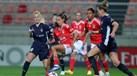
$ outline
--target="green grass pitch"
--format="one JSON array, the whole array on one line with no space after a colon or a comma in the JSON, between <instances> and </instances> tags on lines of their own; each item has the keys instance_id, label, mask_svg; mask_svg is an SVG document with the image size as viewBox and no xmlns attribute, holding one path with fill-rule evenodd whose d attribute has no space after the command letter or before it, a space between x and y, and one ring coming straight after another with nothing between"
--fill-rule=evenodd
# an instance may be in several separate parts
<instances>
[{"instance_id":1,"label":"green grass pitch","mask_svg":"<svg viewBox=\"0 0 137 76\"><path fill-rule=\"evenodd\" d=\"M0 66L0 76L21 76L22 67L18 66ZM28 71L26 76L45 76L44 72L44 68L42 67L33 67L31 66ZM72 75L64 75L67 76L87 76L86 73L87 73L87 69L83 67L75 67L74 74ZM122 72L115 68L110 68L110 76L128 76L122 73ZM137 69L130 69L133 73L137 75ZM61 70L55 72L59 73L58 74L59 76L60 71ZM67 71L68 68L69 67L65 68ZM93 72L91 76L94 76Z\"/></svg>"}]
</instances>

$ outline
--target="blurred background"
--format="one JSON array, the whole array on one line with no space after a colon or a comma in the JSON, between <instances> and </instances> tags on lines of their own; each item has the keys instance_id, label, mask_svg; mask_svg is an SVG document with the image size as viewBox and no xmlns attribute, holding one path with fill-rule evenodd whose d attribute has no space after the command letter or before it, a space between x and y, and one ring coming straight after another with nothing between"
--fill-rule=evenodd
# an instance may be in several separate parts
<instances>
[{"instance_id":1,"label":"blurred background","mask_svg":"<svg viewBox=\"0 0 137 76\"><path fill-rule=\"evenodd\" d=\"M31 43L32 43L32 39L30 39L28 35L28 31L29 25L33 24L32 12L37 10L40 11L45 18L47 22L47 23L51 23L51 18L54 13L58 13L63 11L61 10L65 10L66 14L71 17L68 21L71 25L71 21L73 21L75 16L74 16L77 11L82 12L83 20L87 19L86 18L86 12L87 8L91 7L95 9L96 9L97 5L103 0L0 0L0 66L10 66L17 65L22 66L25 60L27 52L29 51ZM120 26L117 32L116 39L118 46L119 52L118 50L119 58L123 64L131 68L137 68L137 0L108 0L109 2L109 8L108 12L120 25ZM31 65L34 66L42 66L42 62L41 64L38 59L35 59ZM77 58L78 63L82 62L84 60L83 59L79 57L82 57L78 55ZM69 61L69 57L65 57L65 61Z\"/></svg>"}]
</instances>

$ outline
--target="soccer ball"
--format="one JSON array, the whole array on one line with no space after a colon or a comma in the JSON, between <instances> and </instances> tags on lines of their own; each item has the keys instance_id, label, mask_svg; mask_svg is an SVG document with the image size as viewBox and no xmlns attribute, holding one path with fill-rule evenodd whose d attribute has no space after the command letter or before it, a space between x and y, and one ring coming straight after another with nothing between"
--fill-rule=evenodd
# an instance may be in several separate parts
<instances>
[{"instance_id":1,"label":"soccer ball","mask_svg":"<svg viewBox=\"0 0 137 76\"><path fill-rule=\"evenodd\" d=\"M58 76L58 74L57 73L53 71L53 72L48 73L48 76Z\"/></svg>"}]
</instances>

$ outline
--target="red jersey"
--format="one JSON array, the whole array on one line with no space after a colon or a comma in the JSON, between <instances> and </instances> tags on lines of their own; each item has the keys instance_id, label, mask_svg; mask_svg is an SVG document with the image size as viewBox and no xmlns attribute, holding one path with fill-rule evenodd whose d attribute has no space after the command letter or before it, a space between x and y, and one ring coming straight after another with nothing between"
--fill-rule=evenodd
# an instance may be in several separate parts
<instances>
[{"instance_id":1,"label":"red jersey","mask_svg":"<svg viewBox=\"0 0 137 76\"><path fill-rule=\"evenodd\" d=\"M93 19L90 23L87 19L85 22L86 28L89 30L97 31L101 29L100 22L100 20L96 18L93 18ZM90 39L93 44L98 44L102 42L102 35L100 34L94 34L90 36Z\"/></svg>"},{"instance_id":2,"label":"red jersey","mask_svg":"<svg viewBox=\"0 0 137 76\"><path fill-rule=\"evenodd\" d=\"M72 40L72 38L71 34L72 30L70 26L66 24L63 24L61 28L55 28L54 32L54 36L58 38L59 39L61 44L71 44Z\"/></svg>"},{"instance_id":3,"label":"red jersey","mask_svg":"<svg viewBox=\"0 0 137 76\"><path fill-rule=\"evenodd\" d=\"M74 30L75 31L79 32L78 33L78 38L85 30L85 22L81 20L81 21L78 22L74 21L72 23L72 27ZM86 36L83 36L79 39L83 41L85 37Z\"/></svg>"}]
</instances>

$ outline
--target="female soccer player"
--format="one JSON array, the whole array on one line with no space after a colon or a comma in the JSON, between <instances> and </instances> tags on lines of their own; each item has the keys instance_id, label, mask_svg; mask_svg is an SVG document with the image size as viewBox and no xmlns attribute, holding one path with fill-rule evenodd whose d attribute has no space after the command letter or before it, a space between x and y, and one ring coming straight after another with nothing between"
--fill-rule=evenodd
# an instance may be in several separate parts
<instances>
[{"instance_id":1,"label":"female soccer player","mask_svg":"<svg viewBox=\"0 0 137 76\"><path fill-rule=\"evenodd\" d=\"M46 32L48 31L52 31L53 30L49 28L49 26L43 23L44 20L42 19L44 19L39 11L35 11L34 13L33 11L33 16L35 24L31 25L29 29L29 33L31 38L33 38L34 41L33 42L31 46L31 48L27 56L27 60L25 62L23 66L22 76L25 76L28 69L30 65L30 64L36 57L36 56L40 55L39 56L40 61L42 61L46 71L47 69L47 62L49 55L49 49L46 43L47 43L48 39L47 41L47 36Z\"/></svg>"},{"instance_id":2,"label":"female soccer player","mask_svg":"<svg viewBox=\"0 0 137 76\"><path fill-rule=\"evenodd\" d=\"M65 75L65 64L63 58L66 56L62 53L58 53L60 63L61 69L60 75ZM56 17L57 19L57 14L53 14L52 21L53 22L49 24L50 27L54 29L59 27L58 23L57 25L57 21ZM49 44L51 48L53 45L59 44L59 39L58 38L54 39L53 40L53 35L49 34L50 38L49 36L50 40ZM50 61L50 63L49 61L51 68L53 65L53 61L52 50L50 50L50 59L49 57Z\"/></svg>"},{"instance_id":3,"label":"female soccer player","mask_svg":"<svg viewBox=\"0 0 137 76\"><path fill-rule=\"evenodd\" d=\"M67 16L62 13L58 15L57 16L57 24L60 26L54 30L54 34L55 38L58 38L60 42L60 44L52 46L51 48L53 55L54 65L49 71L49 72L60 69L58 57L57 52L61 52L65 54L71 54L72 52L72 50L74 46L73 45L76 39L77 34L75 32L74 37L73 39L71 34L73 30L67 23L66 25L67 17Z\"/></svg>"},{"instance_id":4,"label":"female soccer player","mask_svg":"<svg viewBox=\"0 0 137 76\"><path fill-rule=\"evenodd\" d=\"M88 18L85 22L86 28L88 31L86 34L84 42L85 42L88 36L89 35L90 35L91 47L91 49L98 44L100 44L102 41L102 35L100 34L96 34L90 33L94 31L99 31L101 28L100 24L100 20L99 19L94 17L95 16L95 12L93 8L88 8L87 11L87 18ZM100 53L100 54L95 56L97 63L97 65L99 73L100 76L104 76L104 73L102 72L98 57L100 55L100 57L103 63L104 69L105 67L106 76L110 76L109 75L108 63L103 53Z\"/></svg>"},{"instance_id":5,"label":"female soccer player","mask_svg":"<svg viewBox=\"0 0 137 76\"><path fill-rule=\"evenodd\" d=\"M86 46L87 48L86 43L84 46L83 41L85 37L85 22L81 20L83 19L81 19L82 17L80 12L77 12L76 15L76 20L72 22L72 27L74 30L75 31L78 33L77 41L75 41L74 46L75 47L71 55L70 64L70 70L66 71L67 74L73 74L74 70L75 60L76 54L79 53L83 56L86 66L88 70L87 75L91 75L90 67L90 63L89 63L87 55L87 51Z\"/></svg>"},{"instance_id":6,"label":"female soccer player","mask_svg":"<svg viewBox=\"0 0 137 76\"><path fill-rule=\"evenodd\" d=\"M101 52L106 52L109 56L109 57L111 60L114 66L115 66L120 70L122 71L129 76L134 76L133 73L130 72L126 66L119 62L121 61L118 60L117 49L117 45L115 39L114 40L115 33L117 30L119 26L119 24L110 17L107 13L108 2L105 0L104 0L102 4L99 6L98 5L97 11L99 16L102 17L101 20L101 31L97 31L93 32L95 33L99 33L101 32L102 36L102 42L89 51L88 55L89 59L90 63L91 61L92 66L93 70L94 68L95 76L99 76L99 74L96 65L97 67L96 63L96 59L95 61L94 55L95 55Z\"/></svg>"}]
</instances>

